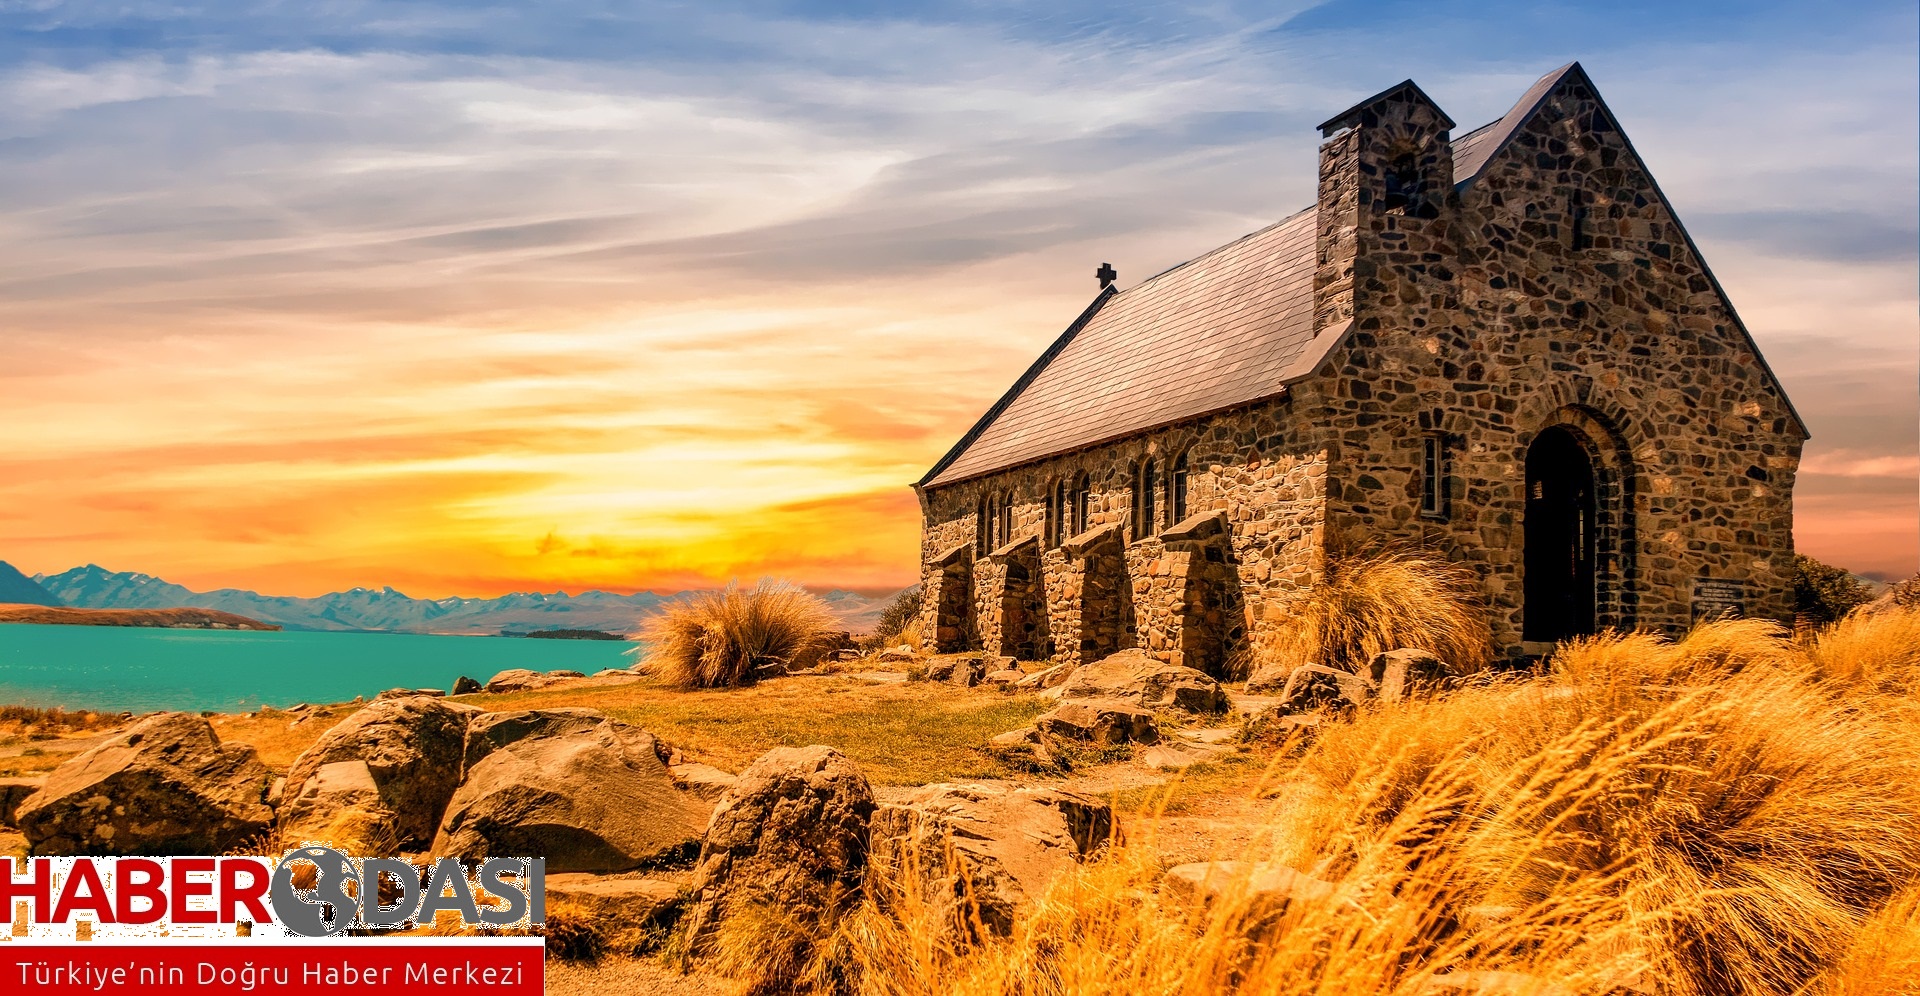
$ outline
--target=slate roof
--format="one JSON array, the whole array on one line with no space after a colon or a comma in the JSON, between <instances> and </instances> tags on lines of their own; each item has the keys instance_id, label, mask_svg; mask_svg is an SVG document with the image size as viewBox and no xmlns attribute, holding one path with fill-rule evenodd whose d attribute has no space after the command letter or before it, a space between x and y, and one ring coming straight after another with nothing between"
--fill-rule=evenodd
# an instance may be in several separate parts
<instances>
[{"instance_id":1,"label":"slate roof","mask_svg":"<svg viewBox=\"0 0 1920 996\"><path fill-rule=\"evenodd\" d=\"M1287 383L1307 373L1330 343L1315 345L1313 279L1316 264L1317 212L1311 207L1123 291L1105 290L920 482L922 487L938 487L1277 395ZM1452 140L1456 187L1469 185L1566 75L1583 71L1575 62L1544 75L1502 117Z\"/></svg>"},{"instance_id":2,"label":"slate roof","mask_svg":"<svg viewBox=\"0 0 1920 996\"><path fill-rule=\"evenodd\" d=\"M1313 337L1313 278L1315 266L1316 211L1308 209L1113 295L1057 347L1053 355L986 425L924 483L937 486L1187 418L1276 393L1284 373Z\"/></svg>"}]
</instances>

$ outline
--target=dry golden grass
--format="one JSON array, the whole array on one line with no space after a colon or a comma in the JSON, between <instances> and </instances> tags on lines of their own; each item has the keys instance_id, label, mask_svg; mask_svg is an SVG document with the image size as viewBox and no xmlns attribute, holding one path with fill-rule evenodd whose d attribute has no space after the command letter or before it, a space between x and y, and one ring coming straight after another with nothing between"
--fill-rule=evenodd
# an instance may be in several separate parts
<instances>
[{"instance_id":1,"label":"dry golden grass","mask_svg":"<svg viewBox=\"0 0 1920 996\"><path fill-rule=\"evenodd\" d=\"M276 771L286 772L299 754L308 748L325 732L362 708L351 703L316 707L306 714L307 718L295 723L297 716L283 711L265 711L256 713L215 716L211 721L221 740L248 744L254 747L261 762Z\"/></svg>"},{"instance_id":2,"label":"dry golden grass","mask_svg":"<svg viewBox=\"0 0 1920 996\"><path fill-rule=\"evenodd\" d=\"M1889 694L1920 695L1920 610L1895 607L1871 613L1854 612L1836 624L1815 634L1807 654L1826 680L1854 688L1867 688Z\"/></svg>"},{"instance_id":3,"label":"dry golden grass","mask_svg":"<svg viewBox=\"0 0 1920 996\"><path fill-rule=\"evenodd\" d=\"M803 666L816 657L833 630L835 619L825 602L792 582L765 578L749 592L731 583L722 591L701 593L670 605L646 624L640 641L648 648L642 663L646 671L670 685L687 688L737 687L754 683L760 669L769 665Z\"/></svg>"},{"instance_id":4,"label":"dry golden grass","mask_svg":"<svg viewBox=\"0 0 1920 996\"><path fill-rule=\"evenodd\" d=\"M878 783L909 785L956 779L1006 777L1016 772L982 749L990 736L1027 724L1048 706L1036 697L926 683L882 683L850 675L784 678L744 688L683 691L647 679L616 682L584 681L536 691L460 696L459 701L492 711L576 707L596 709L652 732L696 759L735 772L773 747L827 744L839 747ZM289 729L290 717L283 713L215 717L213 721L221 739L254 745L263 763L282 773L324 733L361 707L352 705L323 706L322 714ZM49 768L71 754L24 759L45 762Z\"/></svg>"},{"instance_id":5,"label":"dry golden grass","mask_svg":"<svg viewBox=\"0 0 1920 996\"><path fill-rule=\"evenodd\" d=\"M1911 992L1920 945L1916 922L1920 875L1920 705L1882 690L1888 667L1845 667L1761 624L1722 621L1673 642L1642 635L1608 635L1565 647L1545 676L1484 680L1436 699L1387 704L1327 728L1303 754L1279 753L1263 788L1273 799L1264 846L1234 853L1300 868L1326 883L1326 895L1277 904L1251 895L1244 875L1206 905L1165 888L1156 854L1136 841L1062 879L1004 938L966 944L910 889L873 887L861 906L806 943L786 939L779 978L790 990L912 996L951 993L1068 996L1097 993L1388 994L1411 996L1450 989L1601 995L1632 985L1675 996ZM1830 659L1844 640L1870 649L1902 644L1911 620L1865 622L1823 645Z\"/></svg>"},{"instance_id":6,"label":"dry golden grass","mask_svg":"<svg viewBox=\"0 0 1920 996\"><path fill-rule=\"evenodd\" d=\"M1393 552L1328 559L1321 581L1291 607L1286 622L1270 628L1255 641L1254 660L1292 666L1309 662L1352 671L1365 669L1376 655L1405 647L1431 651L1460 675L1480 671L1492 660L1491 637L1481 602L1479 577L1469 568L1425 555Z\"/></svg>"}]
</instances>

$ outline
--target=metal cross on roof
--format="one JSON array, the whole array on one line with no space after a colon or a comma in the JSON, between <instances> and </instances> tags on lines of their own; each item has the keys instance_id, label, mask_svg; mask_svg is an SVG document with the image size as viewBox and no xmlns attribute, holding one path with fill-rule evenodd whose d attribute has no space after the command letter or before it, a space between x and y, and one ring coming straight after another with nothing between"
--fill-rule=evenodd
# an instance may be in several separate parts
<instances>
[{"instance_id":1,"label":"metal cross on roof","mask_svg":"<svg viewBox=\"0 0 1920 996\"><path fill-rule=\"evenodd\" d=\"M1101 288L1105 288L1111 285L1117 279L1117 272L1109 263L1103 262L1096 271L1096 276L1099 280Z\"/></svg>"}]
</instances>

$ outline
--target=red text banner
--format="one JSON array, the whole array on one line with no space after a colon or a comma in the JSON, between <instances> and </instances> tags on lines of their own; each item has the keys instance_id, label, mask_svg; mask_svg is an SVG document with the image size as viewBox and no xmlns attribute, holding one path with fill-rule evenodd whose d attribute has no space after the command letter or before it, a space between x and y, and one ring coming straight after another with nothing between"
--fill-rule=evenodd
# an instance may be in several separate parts
<instances>
[{"instance_id":1,"label":"red text banner","mask_svg":"<svg viewBox=\"0 0 1920 996\"><path fill-rule=\"evenodd\" d=\"M232 996L337 996L344 994L491 993L506 996L540 996L543 992L543 946L539 938L369 939L356 938L320 942L240 941L225 943L79 943L57 944L16 943L0 946L0 993L69 996L110 994Z\"/></svg>"}]
</instances>

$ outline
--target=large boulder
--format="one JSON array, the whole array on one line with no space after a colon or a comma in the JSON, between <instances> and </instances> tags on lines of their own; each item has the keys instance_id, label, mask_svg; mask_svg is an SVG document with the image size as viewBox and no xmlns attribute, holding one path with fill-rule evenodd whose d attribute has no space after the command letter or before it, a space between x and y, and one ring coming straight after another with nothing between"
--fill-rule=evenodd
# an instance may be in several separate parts
<instances>
[{"instance_id":1,"label":"large boulder","mask_svg":"<svg viewBox=\"0 0 1920 996\"><path fill-rule=\"evenodd\" d=\"M415 696L378 700L362 708L326 732L293 762L287 777L282 825L298 830L325 827L349 801L369 802L357 794L309 789L307 783L318 776L323 768L342 762L363 762L376 788L378 807L391 815L394 843L400 847L423 845L432 840L445 807L461 780L468 722L484 713L476 707L429 697ZM332 769L343 778L347 769Z\"/></svg>"},{"instance_id":2,"label":"large boulder","mask_svg":"<svg viewBox=\"0 0 1920 996\"><path fill-rule=\"evenodd\" d=\"M274 814L264 801L274 774L259 761L250 745L222 744L206 719L184 713L161 713L141 721L55 769L41 788L19 804L14 821L36 854L221 854L269 831Z\"/></svg>"},{"instance_id":3,"label":"large boulder","mask_svg":"<svg viewBox=\"0 0 1920 996\"><path fill-rule=\"evenodd\" d=\"M1153 743L1159 741L1159 731L1153 714L1149 711L1123 702L1094 699L1076 699L1064 703L1037 718L1034 725L1041 733L1102 744Z\"/></svg>"},{"instance_id":4,"label":"large boulder","mask_svg":"<svg viewBox=\"0 0 1920 996\"><path fill-rule=\"evenodd\" d=\"M951 669L944 681L963 687L972 687L980 683L989 670L987 660L975 657L964 657L953 660Z\"/></svg>"},{"instance_id":5,"label":"large boulder","mask_svg":"<svg viewBox=\"0 0 1920 996\"><path fill-rule=\"evenodd\" d=\"M442 697L446 695L446 691L438 688L409 688L399 687L382 691L375 696L375 701L416 696L435 697Z\"/></svg>"},{"instance_id":6,"label":"large boulder","mask_svg":"<svg viewBox=\"0 0 1920 996\"><path fill-rule=\"evenodd\" d=\"M465 858L543 856L551 872L617 872L689 858L696 850L709 808L697 795L682 789L668 767L669 750L648 732L585 708L489 713L469 722L464 780L450 800L433 845L434 853Z\"/></svg>"},{"instance_id":7,"label":"large boulder","mask_svg":"<svg viewBox=\"0 0 1920 996\"><path fill-rule=\"evenodd\" d=\"M948 922L967 935L1010 932L1018 907L1037 898L1055 879L1101 849L1114 837L1115 827L1110 805L1094 797L1054 788L992 786L973 784L927 785L875 811L872 827L872 873L882 888L919 889L922 899L941 909Z\"/></svg>"},{"instance_id":8,"label":"large boulder","mask_svg":"<svg viewBox=\"0 0 1920 996\"><path fill-rule=\"evenodd\" d=\"M690 913L690 936L700 938L735 908L758 907L801 922L822 922L851 899L867 868L869 823L875 807L872 789L860 769L832 747L812 746L770 750L742 772L734 788L719 800L708 826L696 873L694 905Z\"/></svg>"},{"instance_id":9,"label":"large boulder","mask_svg":"<svg viewBox=\"0 0 1920 996\"><path fill-rule=\"evenodd\" d=\"M452 695L467 695L481 692L485 689L477 680L463 674L457 678L453 685L452 690Z\"/></svg>"},{"instance_id":10,"label":"large boulder","mask_svg":"<svg viewBox=\"0 0 1920 996\"><path fill-rule=\"evenodd\" d=\"M1141 650L1129 649L1076 669L1060 687L1063 699L1096 698L1127 700L1148 708L1174 707L1196 712L1216 712L1227 708L1228 698L1217 681L1199 670L1162 661Z\"/></svg>"},{"instance_id":11,"label":"large boulder","mask_svg":"<svg viewBox=\"0 0 1920 996\"><path fill-rule=\"evenodd\" d=\"M670 762L669 769L678 786L698 798L715 803L738 784L738 776L707 764L694 762Z\"/></svg>"},{"instance_id":12,"label":"large boulder","mask_svg":"<svg viewBox=\"0 0 1920 996\"><path fill-rule=\"evenodd\" d=\"M1060 767L1060 761L1036 727L1030 726L1000 734L989 739L986 750L1015 769L1036 772L1051 772Z\"/></svg>"}]
</instances>

